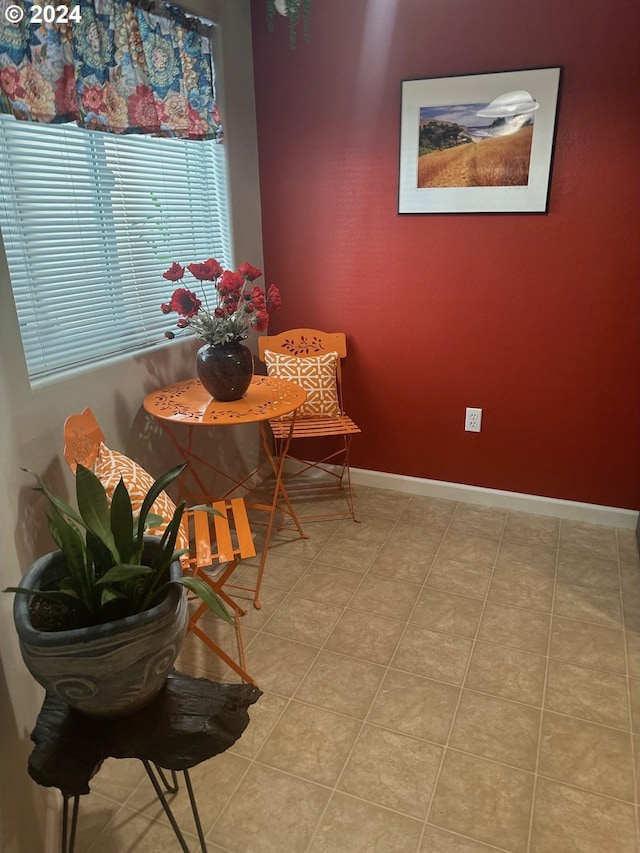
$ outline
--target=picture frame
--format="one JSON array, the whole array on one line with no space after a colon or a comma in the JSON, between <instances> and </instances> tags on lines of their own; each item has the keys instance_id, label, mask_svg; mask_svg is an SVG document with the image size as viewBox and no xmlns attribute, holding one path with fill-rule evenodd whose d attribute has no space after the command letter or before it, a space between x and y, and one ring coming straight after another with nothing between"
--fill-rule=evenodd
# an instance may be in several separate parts
<instances>
[{"instance_id":1,"label":"picture frame","mask_svg":"<svg viewBox=\"0 0 640 853\"><path fill-rule=\"evenodd\" d=\"M547 213L561 72L561 66L401 81L400 149L398 214L494 213Z\"/></svg>"}]
</instances>

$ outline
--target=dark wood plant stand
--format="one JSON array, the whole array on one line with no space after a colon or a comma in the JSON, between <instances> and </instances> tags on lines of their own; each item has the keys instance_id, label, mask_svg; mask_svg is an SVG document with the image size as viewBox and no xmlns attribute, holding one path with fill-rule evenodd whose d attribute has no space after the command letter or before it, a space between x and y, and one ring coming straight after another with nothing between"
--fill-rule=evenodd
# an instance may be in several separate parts
<instances>
[{"instance_id":1,"label":"dark wood plant stand","mask_svg":"<svg viewBox=\"0 0 640 853\"><path fill-rule=\"evenodd\" d=\"M90 792L89 782L106 758L137 758L142 762L184 853L190 852L164 794L178 791L177 771L183 773L202 852L206 853L206 846L188 769L226 750L241 736L249 722L247 708L263 694L252 684L224 684L173 672L159 696L141 710L124 718L98 719L81 714L47 693L31 737L35 745L28 762L29 775L41 786L59 788L63 797L62 853L73 853L80 796ZM171 772L171 783L166 779L163 769ZM72 799L73 805L70 820L68 808Z\"/></svg>"}]
</instances>

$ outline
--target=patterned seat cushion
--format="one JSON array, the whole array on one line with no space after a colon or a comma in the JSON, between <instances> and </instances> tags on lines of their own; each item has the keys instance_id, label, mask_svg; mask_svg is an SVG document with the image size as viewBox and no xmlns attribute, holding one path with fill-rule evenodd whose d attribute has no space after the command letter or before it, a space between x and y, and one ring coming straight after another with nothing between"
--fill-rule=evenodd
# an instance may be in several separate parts
<instances>
[{"instance_id":1,"label":"patterned seat cushion","mask_svg":"<svg viewBox=\"0 0 640 853\"><path fill-rule=\"evenodd\" d=\"M94 467L94 472L104 487L110 501L121 477L129 493L134 515L139 513L146 495L154 482L154 478L140 465L128 457L116 451L110 449L101 443L98 455ZM157 527L146 531L147 535L162 536L176 509L176 505L165 492L161 492L151 508L152 512L162 517L165 521ZM188 538L185 533L183 518L176 542L176 548L180 550L189 548Z\"/></svg>"},{"instance_id":2,"label":"patterned seat cushion","mask_svg":"<svg viewBox=\"0 0 640 853\"><path fill-rule=\"evenodd\" d=\"M273 376L291 381L302 387L307 393L307 400L296 412L296 417L336 417L341 414L336 383L336 374L339 356L337 352L330 352L318 356L298 357L266 350L264 354L264 358L269 376Z\"/></svg>"}]
</instances>

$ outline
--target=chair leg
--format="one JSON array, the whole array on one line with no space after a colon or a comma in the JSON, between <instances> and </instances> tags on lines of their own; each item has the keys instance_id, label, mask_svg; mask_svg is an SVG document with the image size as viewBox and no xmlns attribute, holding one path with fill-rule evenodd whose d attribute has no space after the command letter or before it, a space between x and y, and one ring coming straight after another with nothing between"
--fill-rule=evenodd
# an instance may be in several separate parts
<instances>
[{"instance_id":1,"label":"chair leg","mask_svg":"<svg viewBox=\"0 0 640 853\"><path fill-rule=\"evenodd\" d=\"M347 501L353 521L359 523L359 519L356 517L355 510L355 505L350 472L349 455L351 443L351 436L344 436L345 444L345 458L342 476L346 473L347 485Z\"/></svg>"},{"instance_id":2,"label":"chair leg","mask_svg":"<svg viewBox=\"0 0 640 853\"><path fill-rule=\"evenodd\" d=\"M349 456L351 447L352 435L348 434L342 436L344 446L318 462L308 462L300 460L284 451L284 440L276 439L274 443L276 455L279 459L284 452L286 457L300 463L303 466L300 471L290 474L287 478L287 482L294 479L312 468L316 468L326 474L336 478L338 482L338 488L343 488L343 480L347 479L345 487L348 514L352 517L353 521L359 523L356 513L350 470ZM328 461L341 454L344 456L339 474L322 467L323 464L329 464Z\"/></svg>"},{"instance_id":3,"label":"chair leg","mask_svg":"<svg viewBox=\"0 0 640 853\"><path fill-rule=\"evenodd\" d=\"M202 580L230 607L240 616L245 615L247 611L240 606L224 589L224 586L237 567L238 559L230 562L221 575L214 580L207 575L203 570L197 567L193 570L193 576Z\"/></svg>"},{"instance_id":4,"label":"chair leg","mask_svg":"<svg viewBox=\"0 0 640 853\"><path fill-rule=\"evenodd\" d=\"M246 670L244 645L240 626L237 621L236 616L236 632L238 643L240 663L236 661L203 630L197 623L202 614L199 607L196 612L191 618L189 622L188 629L198 637L235 672L245 681L256 686L257 686L255 681Z\"/></svg>"},{"instance_id":5,"label":"chair leg","mask_svg":"<svg viewBox=\"0 0 640 853\"><path fill-rule=\"evenodd\" d=\"M256 684L246 670L246 662L244 644L239 618L247 613L223 588L224 584L236 568L238 560L230 562L221 575L214 581L203 571L196 567L193 573L194 577L199 577L230 607L234 614L234 621L240 662L239 664L201 628L197 623L208 609L203 601L196 609L189 620L189 629L195 634L232 669L244 680L250 683Z\"/></svg>"}]
</instances>

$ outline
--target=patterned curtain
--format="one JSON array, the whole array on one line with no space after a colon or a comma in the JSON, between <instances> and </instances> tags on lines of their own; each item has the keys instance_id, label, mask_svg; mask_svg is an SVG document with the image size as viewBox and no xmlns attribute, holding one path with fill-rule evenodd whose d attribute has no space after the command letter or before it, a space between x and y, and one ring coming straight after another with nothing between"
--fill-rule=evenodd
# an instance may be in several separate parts
<instances>
[{"instance_id":1,"label":"patterned curtain","mask_svg":"<svg viewBox=\"0 0 640 853\"><path fill-rule=\"evenodd\" d=\"M54 23L34 23L31 2L9 7L0 0L0 9L25 9L23 20L11 24L8 12L0 16L0 112L10 113L19 119L46 123L76 121L80 126L115 133L142 133L193 139L221 139L222 133L214 92L214 76L210 40L200 24L174 7L155 7L127 0L68 0L69 20L63 23L60 13Z\"/></svg>"}]
</instances>

